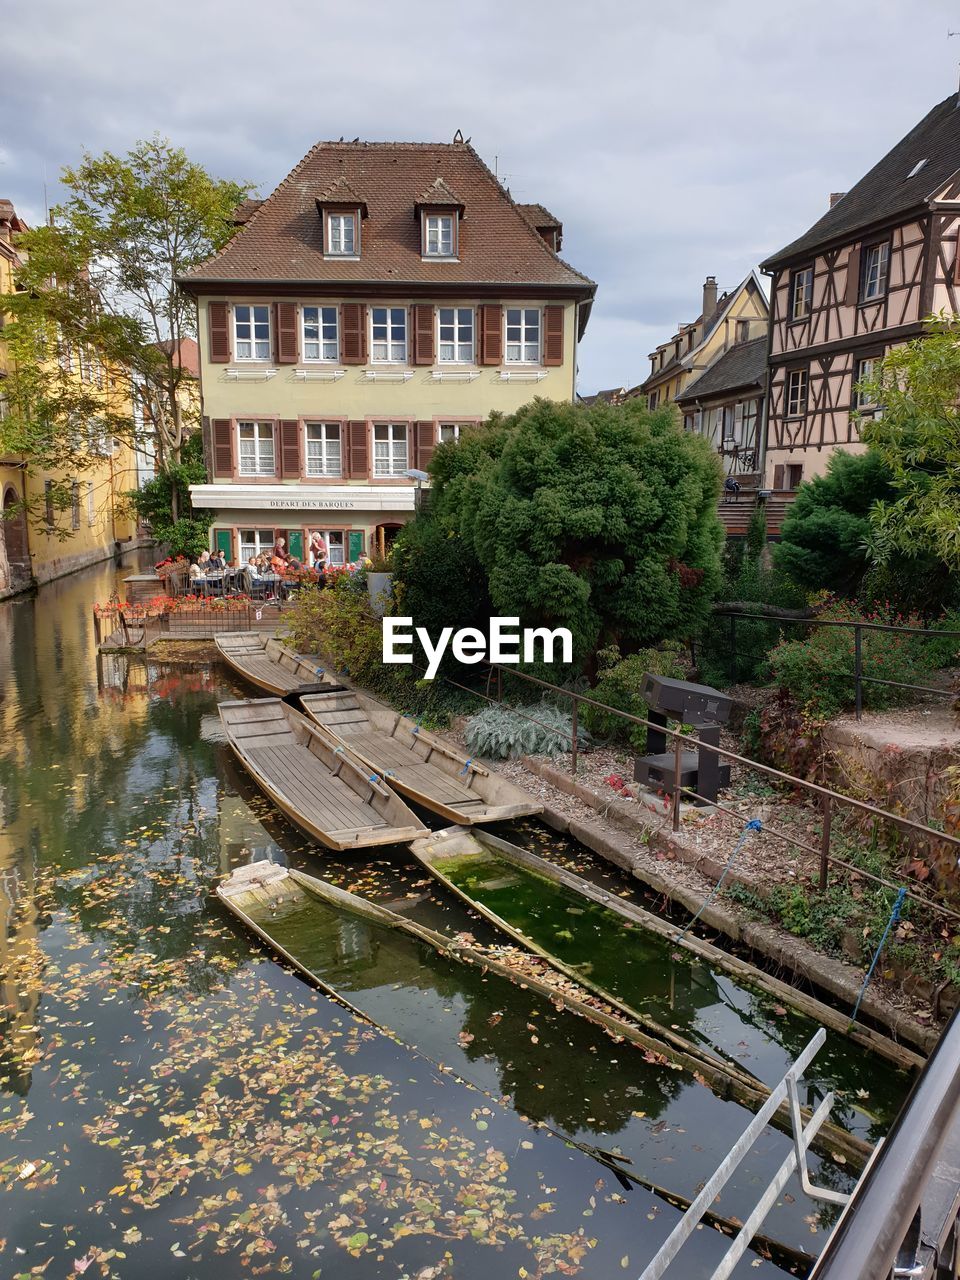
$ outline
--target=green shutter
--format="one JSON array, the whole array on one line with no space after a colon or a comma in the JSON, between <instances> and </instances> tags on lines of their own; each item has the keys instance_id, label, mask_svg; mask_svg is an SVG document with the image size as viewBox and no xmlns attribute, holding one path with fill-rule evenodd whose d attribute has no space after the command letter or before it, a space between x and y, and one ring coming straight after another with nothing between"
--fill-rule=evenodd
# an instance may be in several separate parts
<instances>
[{"instance_id":1,"label":"green shutter","mask_svg":"<svg viewBox=\"0 0 960 1280\"><path fill-rule=\"evenodd\" d=\"M364 535L362 531L350 531L348 535L348 562L353 563L357 562L364 553Z\"/></svg>"},{"instance_id":2,"label":"green shutter","mask_svg":"<svg viewBox=\"0 0 960 1280\"><path fill-rule=\"evenodd\" d=\"M229 563L233 558L233 546L232 531L228 529L219 528L215 530L215 538L216 548L225 558Z\"/></svg>"},{"instance_id":3,"label":"green shutter","mask_svg":"<svg viewBox=\"0 0 960 1280\"><path fill-rule=\"evenodd\" d=\"M289 554L302 562L304 557L303 533L301 529L287 531L287 547Z\"/></svg>"}]
</instances>

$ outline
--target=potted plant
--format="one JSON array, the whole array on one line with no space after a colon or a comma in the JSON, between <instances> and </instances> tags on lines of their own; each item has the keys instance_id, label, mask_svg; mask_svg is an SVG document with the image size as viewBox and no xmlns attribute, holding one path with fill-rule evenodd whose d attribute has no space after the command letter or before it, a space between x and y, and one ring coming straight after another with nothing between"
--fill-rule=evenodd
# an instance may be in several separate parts
<instances>
[{"instance_id":1,"label":"potted plant","mask_svg":"<svg viewBox=\"0 0 960 1280\"><path fill-rule=\"evenodd\" d=\"M392 596L392 581L393 577L392 562L389 556L383 557L377 556L366 565L366 581L372 609L376 616L382 617L386 611L387 605Z\"/></svg>"}]
</instances>

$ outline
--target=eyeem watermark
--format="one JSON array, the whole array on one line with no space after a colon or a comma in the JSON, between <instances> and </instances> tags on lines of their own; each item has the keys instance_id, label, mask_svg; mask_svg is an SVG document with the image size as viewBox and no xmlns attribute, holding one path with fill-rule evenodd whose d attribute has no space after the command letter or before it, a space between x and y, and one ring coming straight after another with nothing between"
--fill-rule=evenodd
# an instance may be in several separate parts
<instances>
[{"instance_id":1,"label":"eyeem watermark","mask_svg":"<svg viewBox=\"0 0 960 1280\"><path fill-rule=\"evenodd\" d=\"M543 627L519 629L520 618L495 616L489 620L489 637L477 628L443 628L435 645L424 627L413 628L413 617L384 617L382 621L382 655L384 664L414 664L412 649L415 637L419 643L427 660L426 679L433 680L448 646L458 662L471 665L486 661L508 664L537 661L571 663L574 657L571 630L562 627L552 630ZM555 656L558 643L560 647L560 658Z\"/></svg>"}]
</instances>

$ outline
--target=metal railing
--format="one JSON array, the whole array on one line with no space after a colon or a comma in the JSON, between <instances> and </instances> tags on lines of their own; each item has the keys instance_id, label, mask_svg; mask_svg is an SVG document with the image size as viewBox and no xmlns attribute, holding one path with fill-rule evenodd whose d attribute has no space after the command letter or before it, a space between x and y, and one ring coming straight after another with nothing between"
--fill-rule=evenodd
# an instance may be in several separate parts
<instances>
[{"instance_id":1,"label":"metal railing","mask_svg":"<svg viewBox=\"0 0 960 1280\"><path fill-rule=\"evenodd\" d=\"M670 728L598 701L586 694L558 686L511 667L488 663L487 688L496 687L496 696L442 677L448 684L486 702L504 704L522 718L554 733L556 728L545 725L522 708L503 703L503 681L505 675L537 687L556 699L568 699L571 705L571 734L570 773L578 774L580 707L589 706L627 723L664 733L673 743L673 774L670 792L670 812L672 831L681 830L681 802L683 798L704 802L725 815L743 822L744 814L682 786L682 756L684 748L710 752L753 773L813 796L821 809L822 823L820 840L817 847L779 827L764 823L763 832L817 858L819 892L824 893L829 886L831 868L838 868L894 892L905 887L836 855L832 850L834 817L838 809L852 810L934 844L950 846L960 861L960 838L818 784L797 777L686 733L682 728ZM906 896L931 911L952 920L960 921L960 912L920 892L918 888L906 888Z\"/></svg>"},{"instance_id":2,"label":"metal railing","mask_svg":"<svg viewBox=\"0 0 960 1280\"><path fill-rule=\"evenodd\" d=\"M863 633L878 632L890 632L906 636L921 636L928 639L953 637L960 640L960 630L909 627L853 620L784 617L777 614L716 609L711 617L729 619L729 647L730 669L736 680L738 651L736 625L738 620L760 621L777 626L802 626L810 628L837 628L854 631L853 671L847 673L854 684L854 703L856 719L861 721L863 709L863 685L870 684L929 694L951 699L956 695L948 689L880 678L864 674L863 655Z\"/></svg>"},{"instance_id":3,"label":"metal railing","mask_svg":"<svg viewBox=\"0 0 960 1280\"><path fill-rule=\"evenodd\" d=\"M960 1159L960 1010L953 1015L886 1139L877 1149L811 1273L810 1280L953 1280L957 1274L960 1191L957 1172Z\"/></svg>"}]
</instances>

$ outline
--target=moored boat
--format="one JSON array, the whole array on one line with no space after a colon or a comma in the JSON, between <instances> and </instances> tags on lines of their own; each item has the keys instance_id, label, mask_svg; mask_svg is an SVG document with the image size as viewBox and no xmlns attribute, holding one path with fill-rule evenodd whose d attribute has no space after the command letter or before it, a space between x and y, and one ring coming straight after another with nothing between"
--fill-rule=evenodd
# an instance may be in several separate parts
<instances>
[{"instance_id":1,"label":"moored boat","mask_svg":"<svg viewBox=\"0 0 960 1280\"><path fill-rule=\"evenodd\" d=\"M350 849L411 841L426 833L426 829L398 796L349 749L337 743L304 716L278 698L222 702L219 711L224 730L233 751L257 785L290 820L321 843L333 849Z\"/></svg>"},{"instance_id":2,"label":"moored boat","mask_svg":"<svg viewBox=\"0 0 960 1280\"><path fill-rule=\"evenodd\" d=\"M504 777L456 751L410 719L368 696L353 689L307 692L299 699L304 711L383 776L386 782L398 792L447 820L462 825L499 821L542 812L543 805Z\"/></svg>"},{"instance_id":3,"label":"moored boat","mask_svg":"<svg viewBox=\"0 0 960 1280\"><path fill-rule=\"evenodd\" d=\"M223 661L237 674L250 683L272 695L283 696L303 686L315 684L324 680L325 673L320 659L295 653L278 639L256 632L229 632L215 636L215 644Z\"/></svg>"}]
</instances>

